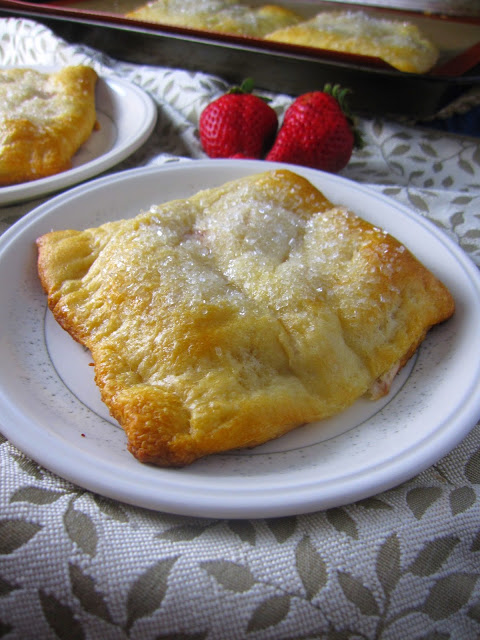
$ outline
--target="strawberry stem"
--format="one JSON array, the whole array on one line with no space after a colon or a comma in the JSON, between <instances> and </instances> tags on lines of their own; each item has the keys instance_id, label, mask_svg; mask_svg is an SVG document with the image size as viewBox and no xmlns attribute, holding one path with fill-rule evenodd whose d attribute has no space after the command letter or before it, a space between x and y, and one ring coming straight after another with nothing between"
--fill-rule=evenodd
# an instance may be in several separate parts
<instances>
[{"instance_id":1,"label":"strawberry stem","mask_svg":"<svg viewBox=\"0 0 480 640\"><path fill-rule=\"evenodd\" d=\"M246 78L238 87L237 85L230 87L227 93L230 94L249 94L253 92L254 82L252 78Z\"/></svg>"},{"instance_id":2,"label":"strawberry stem","mask_svg":"<svg viewBox=\"0 0 480 640\"><path fill-rule=\"evenodd\" d=\"M361 149L364 145L364 141L361 134L357 128L354 116L351 113L347 101L347 96L353 92L348 88L343 88L338 84L333 85L327 82L324 87L323 91L337 100L341 109L351 126L354 137L354 145L356 149Z\"/></svg>"},{"instance_id":3,"label":"strawberry stem","mask_svg":"<svg viewBox=\"0 0 480 640\"><path fill-rule=\"evenodd\" d=\"M251 78L245 78L239 86L232 86L227 92L227 94L252 94L254 86L254 80ZM267 103L271 102L271 99L267 97L257 95L257 97Z\"/></svg>"},{"instance_id":4,"label":"strawberry stem","mask_svg":"<svg viewBox=\"0 0 480 640\"><path fill-rule=\"evenodd\" d=\"M324 87L324 92L330 95L337 100L342 110L346 116L350 116L350 112L347 103L346 96L352 92L349 88L343 88L338 84L332 85L328 82Z\"/></svg>"},{"instance_id":5,"label":"strawberry stem","mask_svg":"<svg viewBox=\"0 0 480 640\"><path fill-rule=\"evenodd\" d=\"M241 83L240 87L242 91L243 90L244 93L252 93L254 86L254 82L252 78L247 78Z\"/></svg>"}]
</instances>

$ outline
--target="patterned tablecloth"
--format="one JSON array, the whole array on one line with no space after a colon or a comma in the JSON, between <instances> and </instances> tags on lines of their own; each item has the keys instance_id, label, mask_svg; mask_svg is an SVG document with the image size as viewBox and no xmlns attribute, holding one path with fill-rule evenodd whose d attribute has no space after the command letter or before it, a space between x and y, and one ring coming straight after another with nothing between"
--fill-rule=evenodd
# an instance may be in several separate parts
<instances>
[{"instance_id":1,"label":"patterned tablecloth","mask_svg":"<svg viewBox=\"0 0 480 640\"><path fill-rule=\"evenodd\" d=\"M153 512L98 496L55 476L3 439L0 448L0 637L22 640L62 639L215 640L255 639L298 640L305 638L471 640L480 637L480 428L478 424L455 449L427 470L402 485L358 503L305 515L253 520L206 519ZM376 119L360 121L366 146L354 155L343 175L402 202L440 226L480 265L480 142L473 138L454 136ZM199 114L206 104L226 89L223 80L203 74L126 64L84 47L62 42L41 24L9 17L0 21L0 61L3 65L89 63L103 76L118 75L144 88L158 104L158 123L148 142L114 170L203 158L197 127ZM45 199L0 208L0 226L2 232ZM272 104L281 116L291 98L274 94Z\"/></svg>"}]
</instances>

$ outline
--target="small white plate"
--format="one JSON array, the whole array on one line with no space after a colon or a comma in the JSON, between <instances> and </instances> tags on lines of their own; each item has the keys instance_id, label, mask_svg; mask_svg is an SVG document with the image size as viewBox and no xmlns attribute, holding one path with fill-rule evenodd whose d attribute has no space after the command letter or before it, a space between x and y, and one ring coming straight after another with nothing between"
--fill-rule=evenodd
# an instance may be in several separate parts
<instances>
[{"instance_id":1,"label":"small white plate","mask_svg":"<svg viewBox=\"0 0 480 640\"><path fill-rule=\"evenodd\" d=\"M135 214L153 204L184 196L238 177L280 166L260 161L222 161L206 160L133 170L101 178L63 193L26 215L0 238L0 325L2 329L0 344L0 430L20 449L53 472L89 490L135 505L178 514L227 518L269 517L303 513L349 503L398 485L435 462L458 444L480 417L480 277L476 267L457 245L435 226L389 198L337 176L295 167L336 203L343 204L400 239L451 289L457 306L454 318L430 331L416 358L397 381L387 401L372 404L361 401L335 419L301 427L282 438L255 449L208 457L182 469L163 469L139 463L126 449L125 433L107 415L92 379L89 355L53 322L37 277L35 238L51 229L84 228Z\"/></svg>"},{"instance_id":2,"label":"small white plate","mask_svg":"<svg viewBox=\"0 0 480 640\"><path fill-rule=\"evenodd\" d=\"M90 137L72 158L72 168L52 176L32 181L0 188L0 205L4 206L36 198L69 187L99 174L125 159L140 147L149 137L155 125L157 117L156 105L147 93L137 86L117 77L99 77L96 87L96 103L98 127L92 133ZM51 68L33 67L40 71L51 72Z\"/></svg>"}]
</instances>

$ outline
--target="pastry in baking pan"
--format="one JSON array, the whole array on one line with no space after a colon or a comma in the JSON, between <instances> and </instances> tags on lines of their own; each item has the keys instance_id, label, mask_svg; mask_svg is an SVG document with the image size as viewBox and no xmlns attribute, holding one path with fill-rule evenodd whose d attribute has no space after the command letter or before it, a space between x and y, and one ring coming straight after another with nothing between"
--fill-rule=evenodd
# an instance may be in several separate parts
<instances>
[{"instance_id":1,"label":"pastry in baking pan","mask_svg":"<svg viewBox=\"0 0 480 640\"><path fill-rule=\"evenodd\" d=\"M435 45L421 33L417 26L409 22L379 18L361 11L333 12L326 11L318 14L311 19L286 28L281 28L265 36L269 40L353 54L380 58L395 68L404 72L425 73L435 65L438 57L438 51Z\"/></svg>"},{"instance_id":2,"label":"pastry in baking pan","mask_svg":"<svg viewBox=\"0 0 480 640\"><path fill-rule=\"evenodd\" d=\"M38 270L52 313L63 328L90 350L95 366L95 378L104 402L127 434L129 451L141 461L166 466L181 466L212 453L261 444L305 423L319 420L340 412L366 393L385 394L393 375L411 357L431 326L448 318L455 309L450 292L397 240L340 206L334 206L307 179L282 169L249 176L200 192L189 198L151 207L134 218L111 222L85 230L52 231L38 239Z\"/></svg>"},{"instance_id":3,"label":"pastry in baking pan","mask_svg":"<svg viewBox=\"0 0 480 640\"><path fill-rule=\"evenodd\" d=\"M234 0L156 0L125 14L129 18L168 25L260 38L272 31L298 22L301 17L288 8L271 4L255 7L251 7Z\"/></svg>"},{"instance_id":4,"label":"pastry in baking pan","mask_svg":"<svg viewBox=\"0 0 480 640\"><path fill-rule=\"evenodd\" d=\"M53 175L70 168L72 158L81 145L89 138L96 123L95 94L97 74L91 67L81 65L67 67L51 73L43 73L34 69L16 68L0 70L0 186L11 185Z\"/></svg>"}]
</instances>

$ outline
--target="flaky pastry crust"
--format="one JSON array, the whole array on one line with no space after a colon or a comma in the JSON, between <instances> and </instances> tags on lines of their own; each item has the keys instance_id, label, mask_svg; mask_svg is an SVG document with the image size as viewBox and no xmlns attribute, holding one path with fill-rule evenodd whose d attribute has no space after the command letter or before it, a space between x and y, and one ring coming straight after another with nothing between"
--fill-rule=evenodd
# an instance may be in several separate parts
<instances>
[{"instance_id":1,"label":"flaky pastry crust","mask_svg":"<svg viewBox=\"0 0 480 640\"><path fill-rule=\"evenodd\" d=\"M379 58L400 71L411 73L426 73L435 65L439 54L437 47L411 22L378 18L361 11L349 11L345 12L325 11L310 19L291 26L282 27L266 35L267 40L299 45L338 52Z\"/></svg>"},{"instance_id":2,"label":"flaky pastry crust","mask_svg":"<svg viewBox=\"0 0 480 640\"><path fill-rule=\"evenodd\" d=\"M132 19L167 25L221 33L261 38L266 34L272 31L298 22L301 18L294 11L280 5L268 4L260 6L251 6L236 0L155 0L127 13L126 17Z\"/></svg>"},{"instance_id":3,"label":"flaky pastry crust","mask_svg":"<svg viewBox=\"0 0 480 640\"><path fill-rule=\"evenodd\" d=\"M54 175L70 168L72 158L84 142L89 138L96 123L95 90L97 75L92 68L80 65L64 68L54 73L42 73L33 69L15 68L0 71L0 186L16 184Z\"/></svg>"},{"instance_id":4,"label":"flaky pastry crust","mask_svg":"<svg viewBox=\"0 0 480 640\"><path fill-rule=\"evenodd\" d=\"M142 462L179 467L209 454L261 444L300 425L339 413L368 391L377 380L409 359L431 326L448 318L454 312L454 301L445 286L393 237L326 199L307 179L285 169L250 176L201 192L190 198L156 206L132 219L111 222L83 231L52 231L38 239L38 270L52 313L65 330L90 349L95 365L95 377L104 401L127 434L129 450Z\"/></svg>"}]
</instances>

